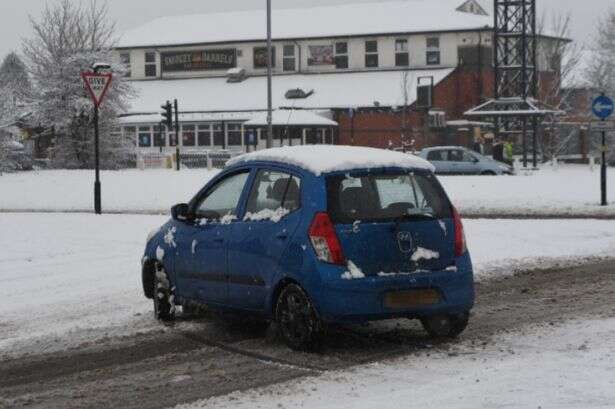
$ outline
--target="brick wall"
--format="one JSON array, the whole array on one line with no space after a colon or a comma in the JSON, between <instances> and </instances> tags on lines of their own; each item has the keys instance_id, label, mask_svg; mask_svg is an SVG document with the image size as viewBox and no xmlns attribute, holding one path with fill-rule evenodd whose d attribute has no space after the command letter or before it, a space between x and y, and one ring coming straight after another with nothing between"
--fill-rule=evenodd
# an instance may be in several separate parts
<instances>
[{"instance_id":1,"label":"brick wall","mask_svg":"<svg viewBox=\"0 0 615 409\"><path fill-rule=\"evenodd\" d=\"M353 119L346 111L337 112L335 120L339 123L339 144L369 146L383 148L402 146L402 133L407 144L414 139L413 149L421 149L427 146L440 145L446 143L455 143L456 139L448 130L429 129L427 112L416 110L414 105L407 110L406 129L402 132L403 116L402 110L393 111L389 110L367 109L355 112ZM493 73L491 69L481 71L458 68L450 75L435 87L433 98L434 109L444 110L448 120L463 119L463 113L469 109L477 105L493 94ZM466 138L472 139L467 134L459 136L464 140L457 143L465 143Z\"/></svg>"}]
</instances>

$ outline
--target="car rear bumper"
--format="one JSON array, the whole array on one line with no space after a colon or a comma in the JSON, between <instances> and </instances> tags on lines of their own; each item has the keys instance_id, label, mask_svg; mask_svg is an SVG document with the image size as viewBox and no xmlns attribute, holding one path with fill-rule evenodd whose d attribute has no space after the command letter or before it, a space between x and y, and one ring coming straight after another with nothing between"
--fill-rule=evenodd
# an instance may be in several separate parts
<instances>
[{"instance_id":1,"label":"car rear bumper","mask_svg":"<svg viewBox=\"0 0 615 409\"><path fill-rule=\"evenodd\" d=\"M327 322L336 323L352 323L403 317L415 318L443 313L450 314L470 311L474 304L474 288L472 268L468 258L467 262L458 263L457 271L440 271L402 275L372 276L359 279L347 280L341 279L328 281L316 303L322 319ZM437 294L436 298L431 296Z\"/></svg>"}]
</instances>

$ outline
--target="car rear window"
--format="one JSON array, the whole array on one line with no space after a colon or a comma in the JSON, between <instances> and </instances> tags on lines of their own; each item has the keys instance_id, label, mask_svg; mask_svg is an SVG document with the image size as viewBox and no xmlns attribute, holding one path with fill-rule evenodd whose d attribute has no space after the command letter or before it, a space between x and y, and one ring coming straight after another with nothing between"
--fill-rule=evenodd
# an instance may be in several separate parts
<instances>
[{"instance_id":1,"label":"car rear window","mask_svg":"<svg viewBox=\"0 0 615 409\"><path fill-rule=\"evenodd\" d=\"M433 174L397 173L399 174L343 175L327 177L328 211L334 223L351 223L358 220L363 221L380 221L442 219L451 217L451 206L441 186Z\"/></svg>"}]
</instances>

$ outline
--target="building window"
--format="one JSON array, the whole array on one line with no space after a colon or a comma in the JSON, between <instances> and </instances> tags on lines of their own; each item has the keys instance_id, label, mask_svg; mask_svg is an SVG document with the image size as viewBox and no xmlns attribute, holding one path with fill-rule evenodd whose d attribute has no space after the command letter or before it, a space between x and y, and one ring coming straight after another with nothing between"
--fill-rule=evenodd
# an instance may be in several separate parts
<instances>
[{"instance_id":1,"label":"building window","mask_svg":"<svg viewBox=\"0 0 615 409\"><path fill-rule=\"evenodd\" d=\"M440 39L437 37L431 37L427 39L427 50L426 59L427 65L440 65L441 61L440 44Z\"/></svg>"},{"instance_id":2,"label":"building window","mask_svg":"<svg viewBox=\"0 0 615 409\"><path fill-rule=\"evenodd\" d=\"M192 147L196 145L195 129L195 125L183 125L182 128L182 144L183 146Z\"/></svg>"},{"instance_id":3,"label":"building window","mask_svg":"<svg viewBox=\"0 0 615 409\"><path fill-rule=\"evenodd\" d=\"M125 76L130 78L131 74L131 54L127 52L128 53L121 53L120 56L120 63L125 66L126 71Z\"/></svg>"},{"instance_id":4,"label":"building window","mask_svg":"<svg viewBox=\"0 0 615 409\"><path fill-rule=\"evenodd\" d=\"M156 77L157 75L156 54L155 52L146 52L145 55L145 76L148 77Z\"/></svg>"},{"instance_id":5,"label":"building window","mask_svg":"<svg viewBox=\"0 0 615 409\"><path fill-rule=\"evenodd\" d=\"M222 124L215 124L213 127L213 135L214 147L222 149L226 147L225 140L225 136L224 125Z\"/></svg>"},{"instance_id":6,"label":"building window","mask_svg":"<svg viewBox=\"0 0 615 409\"><path fill-rule=\"evenodd\" d=\"M168 132L169 145L170 147L174 147L177 146L177 139L175 133L176 132Z\"/></svg>"},{"instance_id":7,"label":"building window","mask_svg":"<svg viewBox=\"0 0 615 409\"><path fill-rule=\"evenodd\" d=\"M296 71L295 46L294 45L285 45L283 48L283 71Z\"/></svg>"},{"instance_id":8,"label":"building window","mask_svg":"<svg viewBox=\"0 0 615 409\"><path fill-rule=\"evenodd\" d=\"M123 134L126 139L126 140L130 140L138 142L137 132L137 128L133 126L125 126L127 127L123 127Z\"/></svg>"},{"instance_id":9,"label":"building window","mask_svg":"<svg viewBox=\"0 0 615 409\"><path fill-rule=\"evenodd\" d=\"M255 47L253 50L253 58L254 68L257 69L267 68L267 47ZM276 62L275 53L275 47L272 47L271 58L271 66L275 68L275 60Z\"/></svg>"},{"instance_id":10,"label":"building window","mask_svg":"<svg viewBox=\"0 0 615 409\"><path fill-rule=\"evenodd\" d=\"M209 147L211 146L212 137L211 136L211 125L199 125L198 127L197 138L198 146Z\"/></svg>"},{"instance_id":11,"label":"building window","mask_svg":"<svg viewBox=\"0 0 615 409\"><path fill-rule=\"evenodd\" d=\"M166 127L164 126L159 125L154 127L154 146L157 147L165 147L166 145Z\"/></svg>"},{"instance_id":12,"label":"building window","mask_svg":"<svg viewBox=\"0 0 615 409\"><path fill-rule=\"evenodd\" d=\"M395 62L396 66L401 67L405 67L409 66L408 39L397 39L395 42Z\"/></svg>"},{"instance_id":13,"label":"building window","mask_svg":"<svg viewBox=\"0 0 615 409\"><path fill-rule=\"evenodd\" d=\"M378 63L378 42L375 40L369 40L365 42L365 66L368 68L377 68L379 64Z\"/></svg>"},{"instance_id":14,"label":"building window","mask_svg":"<svg viewBox=\"0 0 615 409\"><path fill-rule=\"evenodd\" d=\"M151 127L147 126L143 126L145 127L139 127L138 140L139 147L151 147L152 145L152 138Z\"/></svg>"},{"instance_id":15,"label":"building window","mask_svg":"<svg viewBox=\"0 0 615 409\"><path fill-rule=\"evenodd\" d=\"M228 130L228 143L229 147L233 147L242 146L242 124L228 124L227 128Z\"/></svg>"},{"instance_id":16,"label":"building window","mask_svg":"<svg viewBox=\"0 0 615 409\"><path fill-rule=\"evenodd\" d=\"M335 45L335 64L337 69L346 69L349 67L348 54L348 42L337 42Z\"/></svg>"}]
</instances>

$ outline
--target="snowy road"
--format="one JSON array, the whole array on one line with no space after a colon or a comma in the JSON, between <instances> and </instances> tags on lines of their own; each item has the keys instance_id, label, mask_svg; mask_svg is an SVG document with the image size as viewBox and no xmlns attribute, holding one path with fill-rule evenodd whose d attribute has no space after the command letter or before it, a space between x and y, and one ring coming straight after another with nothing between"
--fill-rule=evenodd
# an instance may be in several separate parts
<instances>
[{"instance_id":1,"label":"snowy road","mask_svg":"<svg viewBox=\"0 0 615 409\"><path fill-rule=\"evenodd\" d=\"M147 216L64 214L0 214L0 278L4 284L0 288L0 299L4 300L0 316L0 356L29 352L50 351L78 345L102 337L118 336L153 330L157 325L151 318L149 301L142 296L139 262L148 232L165 221L167 217ZM566 264L575 265L591 257L612 257L615 252L615 221L577 220L508 221L504 220L466 220L466 227L468 240L478 279L520 270Z\"/></svg>"},{"instance_id":2,"label":"snowy road","mask_svg":"<svg viewBox=\"0 0 615 409\"><path fill-rule=\"evenodd\" d=\"M106 407L112 400L115 407L164 407L260 386L403 355L456 350L456 345L443 345L430 348L421 330L411 321L394 321L362 327L342 328L328 342L326 354L317 356L291 353L269 333L266 338L228 327L210 318L180 320L174 327L162 327L152 319L150 302L140 294L139 259L147 232L164 221L166 217L144 216L97 216L78 214L0 214L0 298L4 301L0 310L0 407L77 407ZM486 343L498 347L492 336L508 330L523 330L527 324L559 323L572 318L615 315L612 304L615 293L615 261L596 261L615 254L615 222L590 220L543 221L466 220L467 235L477 271L478 300L471 326L463 338L463 349ZM571 265L544 271L530 271L557 265ZM530 270L513 276L509 275L515 270Z\"/></svg>"},{"instance_id":3,"label":"snowy road","mask_svg":"<svg viewBox=\"0 0 615 409\"><path fill-rule=\"evenodd\" d=\"M458 342L433 345L413 321L399 320L358 327L339 328L329 337L323 355L292 353L269 333L265 338L223 325L212 319L184 321L155 332L115 339L103 339L74 350L45 354L34 354L0 362L0 407L57 408L162 408L212 397L220 398L195 404L194 408L255 407L273 408L314 407L402 407L408 399L438 408L549 407L607 407L612 400L612 357L615 334L613 328L615 285L615 261L581 267L524 273L490 280L477 284L477 304L469 329ZM278 384L306 376L318 376L293 383Z\"/></svg>"}]
</instances>

